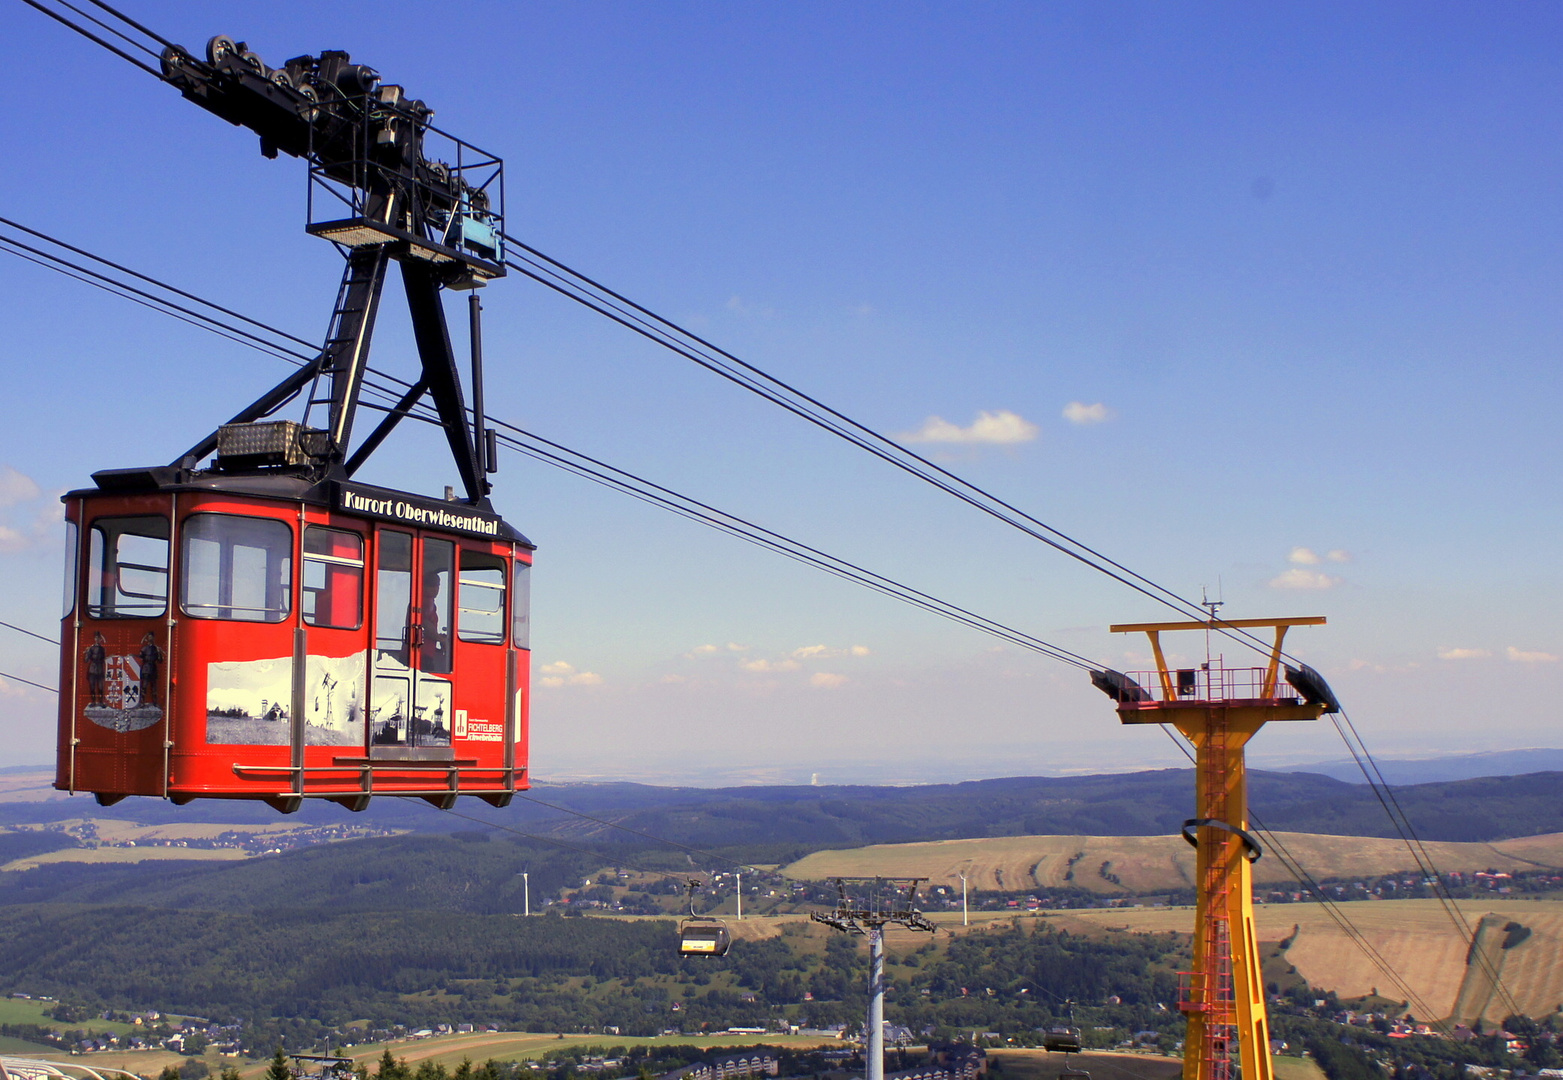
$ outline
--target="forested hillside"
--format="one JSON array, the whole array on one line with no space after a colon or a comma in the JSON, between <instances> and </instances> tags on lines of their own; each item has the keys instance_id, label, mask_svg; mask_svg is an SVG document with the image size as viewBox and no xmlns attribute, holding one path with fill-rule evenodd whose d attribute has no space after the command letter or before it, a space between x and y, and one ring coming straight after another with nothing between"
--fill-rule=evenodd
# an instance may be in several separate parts
<instances>
[{"instance_id":1,"label":"forested hillside","mask_svg":"<svg viewBox=\"0 0 1563 1080\"><path fill-rule=\"evenodd\" d=\"M861 1022L868 960L862 943L803 923L791 924L779 938L744 942L726 958L683 962L675 955L673 922L666 920L485 916L446 912L194 911L118 906L29 905L0 908L0 938L8 943L0 991L50 995L89 1008L148 1009L247 1021L254 1044L287 1033L296 1044L361 1019L373 1029L467 1022L541 1031L600 1031L611 1024L626 1034L770 1024L783 1017L804 1025ZM1012 928L927 942L891 957L889 1002L896 1023L951 1032L975 1027L1027 1035L1056 1018L1066 997L1088 1004L1100 1025L1122 1031L1181 1028L1181 1017L1160 1007L1174 998L1180 946L1171 937L1151 934L1094 941L1048 930Z\"/></svg>"}]
</instances>

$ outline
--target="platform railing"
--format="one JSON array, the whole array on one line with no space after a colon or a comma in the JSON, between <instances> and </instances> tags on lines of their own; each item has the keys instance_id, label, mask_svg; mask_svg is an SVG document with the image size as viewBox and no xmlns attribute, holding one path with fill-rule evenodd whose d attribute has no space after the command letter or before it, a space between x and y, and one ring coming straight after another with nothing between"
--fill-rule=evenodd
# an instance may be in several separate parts
<instances>
[{"instance_id":1,"label":"platform railing","mask_svg":"<svg viewBox=\"0 0 1563 1080\"><path fill-rule=\"evenodd\" d=\"M1228 702L1235 700L1259 700L1296 703L1301 700L1300 695L1285 679L1284 670L1278 671L1272 688L1265 687L1269 671L1265 666L1231 668L1213 662L1192 667L1177 668L1169 665L1165 686L1160 671L1132 671L1126 673L1158 703L1190 703Z\"/></svg>"}]
</instances>

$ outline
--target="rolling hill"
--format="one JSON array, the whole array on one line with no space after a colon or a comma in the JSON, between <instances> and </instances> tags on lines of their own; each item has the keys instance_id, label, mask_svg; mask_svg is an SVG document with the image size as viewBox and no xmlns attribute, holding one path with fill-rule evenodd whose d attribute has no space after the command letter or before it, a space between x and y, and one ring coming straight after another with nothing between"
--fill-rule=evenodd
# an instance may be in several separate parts
<instances>
[{"instance_id":1,"label":"rolling hill","mask_svg":"<svg viewBox=\"0 0 1563 1080\"><path fill-rule=\"evenodd\" d=\"M789 876L813 881L840 876L929 877L932 883L960 887L960 874L965 872L970 888L1011 892L1067 886L1105 894L1186 890L1193 887L1194 850L1177 835L1160 837L1038 836L951 840L818 851L783 868ZM1399 839L1279 833L1285 848L1318 880L1415 872L1415 862ZM1563 867L1563 832L1502 842L1430 842L1425 847L1439 870L1466 872L1494 869L1509 872ZM1294 886L1294 880L1279 860L1272 857L1253 863L1255 884Z\"/></svg>"}]
</instances>

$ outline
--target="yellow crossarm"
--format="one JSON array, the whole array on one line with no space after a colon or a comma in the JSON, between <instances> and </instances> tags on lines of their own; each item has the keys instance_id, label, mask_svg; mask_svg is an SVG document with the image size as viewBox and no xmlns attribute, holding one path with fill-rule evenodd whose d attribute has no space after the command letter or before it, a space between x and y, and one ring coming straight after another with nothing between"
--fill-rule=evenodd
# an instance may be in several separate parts
<instances>
[{"instance_id":1,"label":"yellow crossarm","mask_svg":"<svg viewBox=\"0 0 1563 1080\"><path fill-rule=\"evenodd\" d=\"M1323 616L1269 619L1243 619L1203 621L1199 620L1172 622L1121 624L1110 625L1110 632L1117 633L1188 630L1220 630L1224 628L1235 628L1286 627L1302 625L1324 625L1327 620Z\"/></svg>"}]
</instances>

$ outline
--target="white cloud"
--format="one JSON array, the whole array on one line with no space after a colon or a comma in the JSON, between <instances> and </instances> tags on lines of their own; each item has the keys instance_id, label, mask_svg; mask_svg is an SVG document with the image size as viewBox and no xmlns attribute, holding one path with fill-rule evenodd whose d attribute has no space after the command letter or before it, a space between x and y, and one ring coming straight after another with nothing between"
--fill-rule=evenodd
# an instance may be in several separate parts
<instances>
[{"instance_id":1,"label":"white cloud","mask_svg":"<svg viewBox=\"0 0 1563 1080\"><path fill-rule=\"evenodd\" d=\"M776 308L766 305L756 305L746 301L739 296L733 294L725 304L728 310L738 315L747 317L756 316L767 319L774 318L776 314Z\"/></svg>"},{"instance_id":2,"label":"white cloud","mask_svg":"<svg viewBox=\"0 0 1563 1080\"><path fill-rule=\"evenodd\" d=\"M1078 401L1072 401L1062 410L1062 416L1071 423L1078 425L1090 425L1104 422L1112 418L1113 412L1103 403L1086 404Z\"/></svg>"},{"instance_id":3,"label":"white cloud","mask_svg":"<svg viewBox=\"0 0 1563 1080\"><path fill-rule=\"evenodd\" d=\"M659 681L664 684L681 684L687 682L686 677L682 675L669 673L661 677Z\"/></svg>"},{"instance_id":4,"label":"white cloud","mask_svg":"<svg viewBox=\"0 0 1563 1080\"><path fill-rule=\"evenodd\" d=\"M1343 549L1332 549L1322 556L1312 549L1304 546L1294 546L1288 556L1288 561L1298 565L1315 566L1326 560L1336 563L1348 563L1353 561L1351 553Z\"/></svg>"},{"instance_id":5,"label":"white cloud","mask_svg":"<svg viewBox=\"0 0 1563 1080\"><path fill-rule=\"evenodd\" d=\"M849 680L845 675L825 672L817 672L810 677L810 684L818 688L829 689L839 687Z\"/></svg>"},{"instance_id":6,"label":"white cloud","mask_svg":"<svg viewBox=\"0 0 1563 1080\"><path fill-rule=\"evenodd\" d=\"M970 426L963 428L936 415L928 417L921 428L898 436L902 441L912 443L956 443L1010 445L1032 441L1038 436L1040 429L1014 412L1007 410L987 411L983 410Z\"/></svg>"},{"instance_id":7,"label":"white cloud","mask_svg":"<svg viewBox=\"0 0 1563 1080\"><path fill-rule=\"evenodd\" d=\"M8 677L0 676L0 697L27 697L32 689L25 684L14 680Z\"/></svg>"},{"instance_id":8,"label":"white cloud","mask_svg":"<svg viewBox=\"0 0 1563 1080\"><path fill-rule=\"evenodd\" d=\"M602 682L601 675L588 671L578 671L572 664L562 661L557 661L542 666L539 670L544 676L540 681L541 685L552 688L570 685L596 685Z\"/></svg>"},{"instance_id":9,"label":"white cloud","mask_svg":"<svg viewBox=\"0 0 1563 1080\"><path fill-rule=\"evenodd\" d=\"M801 647L793 651L791 655L797 659L803 660L822 659L848 656L861 657L870 655L871 650L867 646L855 645L845 648L832 648L822 644Z\"/></svg>"},{"instance_id":10,"label":"white cloud","mask_svg":"<svg viewBox=\"0 0 1563 1080\"><path fill-rule=\"evenodd\" d=\"M16 529L0 524L0 552L14 552L23 550L30 546L31 538Z\"/></svg>"},{"instance_id":11,"label":"white cloud","mask_svg":"<svg viewBox=\"0 0 1563 1080\"><path fill-rule=\"evenodd\" d=\"M797 671L800 665L795 660L770 661L763 658L757 658L752 660L741 661L739 666L744 670L758 673Z\"/></svg>"},{"instance_id":12,"label":"white cloud","mask_svg":"<svg viewBox=\"0 0 1563 1080\"><path fill-rule=\"evenodd\" d=\"M710 643L698 645L683 656L690 659L712 656L722 652L741 653L748 651L749 646L728 641L724 647Z\"/></svg>"},{"instance_id":13,"label":"white cloud","mask_svg":"<svg viewBox=\"0 0 1563 1080\"><path fill-rule=\"evenodd\" d=\"M9 465L0 465L0 508L8 507L40 497L41 490L32 479Z\"/></svg>"},{"instance_id":14,"label":"white cloud","mask_svg":"<svg viewBox=\"0 0 1563 1080\"><path fill-rule=\"evenodd\" d=\"M1529 664L1542 663L1558 663L1559 657L1554 654L1538 651L1523 651L1513 646L1508 646L1507 655L1510 661Z\"/></svg>"},{"instance_id":15,"label":"white cloud","mask_svg":"<svg viewBox=\"0 0 1563 1080\"><path fill-rule=\"evenodd\" d=\"M1440 659L1444 660L1455 661L1486 658L1492 656L1489 650L1477 648L1453 647L1438 650L1437 654Z\"/></svg>"},{"instance_id":16,"label":"white cloud","mask_svg":"<svg viewBox=\"0 0 1563 1080\"><path fill-rule=\"evenodd\" d=\"M1271 588L1299 590L1320 590L1332 588L1341 583L1341 579L1327 575L1321 572L1307 570L1300 567L1295 567L1271 579L1268 584Z\"/></svg>"}]
</instances>

